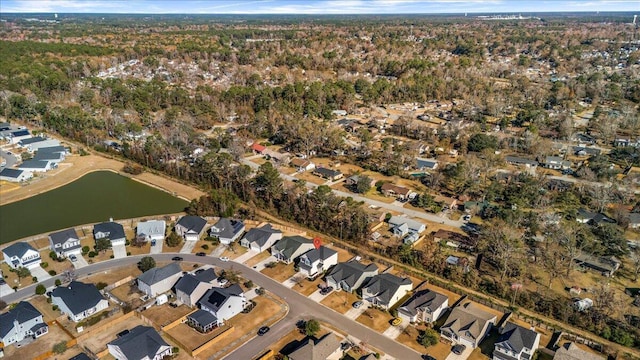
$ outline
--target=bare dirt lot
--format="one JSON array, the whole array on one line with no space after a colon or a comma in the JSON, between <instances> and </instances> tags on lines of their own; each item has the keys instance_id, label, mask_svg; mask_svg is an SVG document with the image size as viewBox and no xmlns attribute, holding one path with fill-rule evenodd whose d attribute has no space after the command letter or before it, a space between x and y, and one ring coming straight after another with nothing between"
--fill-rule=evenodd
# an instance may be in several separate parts
<instances>
[{"instance_id":1,"label":"bare dirt lot","mask_svg":"<svg viewBox=\"0 0 640 360\"><path fill-rule=\"evenodd\" d=\"M291 277L296 273L294 269L292 264L287 265L283 263L278 262L274 267L270 268L266 268L261 271L265 275L270 277L279 282L281 282Z\"/></svg>"},{"instance_id":2,"label":"bare dirt lot","mask_svg":"<svg viewBox=\"0 0 640 360\"><path fill-rule=\"evenodd\" d=\"M10 359L31 359L52 349L55 344L64 341L72 340L61 328L56 325L50 325L48 334L46 334L29 344L18 348L14 345L9 346L5 348L5 358Z\"/></svg>"},{"instance_id":3,"label":"bare dirt lot","mask_svg":"<svg viewBox=\"0 0 640 360\"><path fill-rule=\"evenodd\" d=\"M184 305L174 308L170 307L168 303L158 306L154 306L141 313L147 318L154 322L158 327L163 326L168 324L179 319L184 316L196 310L197 309L192 309Z\"/></svg>"}]
</instances>

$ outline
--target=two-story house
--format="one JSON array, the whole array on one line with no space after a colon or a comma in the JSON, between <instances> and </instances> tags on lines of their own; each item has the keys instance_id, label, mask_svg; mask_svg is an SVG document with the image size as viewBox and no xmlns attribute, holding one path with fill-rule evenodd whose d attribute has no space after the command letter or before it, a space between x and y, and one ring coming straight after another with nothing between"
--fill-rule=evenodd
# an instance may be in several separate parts
<instances>
[{"instance_id":1,"label":"two-story house","mask_svg":"<svg viewBox=\"0 0 640 360\"><path fill-rule=\"evenodd\" d=\"M324 246L321 246L308 251L300 256L299 266L300 272L309 278L313 278L325 272L331 267L338 263L338 253L334 250L328 248Z\"/></svg>"},{"instance_id":2,"label":"two-story house","mask_svg":"<svg viewBox=\"0 0 640 360\"><path fill-rule=\"evenodd\" d=\"M413 296L401 305L398 309L398 316L405 321L413 323L432 323L438 320L443 313L448 307L448 297L437 292L428 289L416 292Z\"/></svg>"},{"instance_id":3,"label":"two-story house","mask_svg":"<svg viewBox=\"0 0 640 360\"><path fill-rule=\"evenodd\" d=\"M241 246L248 248L254 251L261 252L271 248L275 242L281 239L283 235L281 231L273 228L270 224L266 224L263 226L258 228L254 228L250 230L244 235L240 241Z\"/></svg>"},{"instance_id":4,"label":"two-story house","mask_svg":"<svg viewBox=\"0 0 640 360\"><path fill-rule=\"evenodd\" d=\"M94 284L87 284L77 281L73 281L65 287L61 286L55 288L51 293L52 303L58 306L61 312L67 315L73 322L78 322L107 308L109 303L102 295Z\"/></svg>"},{"instance_id":5,"label":"two-story house","mask_svg":"<svg viewBox=\"0 0 640 360\"><path fill-rule=\"evenodd\" d=\"M271 248L271 254L279 261L289 264L291 263L301 255L314 248L314 244L312 240L301 236L287 236L275 243Z\"/></svg>"},{"instance_id":6,"label":"two-story house","mask_svg":"<svg viewBox=\"0 0 640 360\"><path fill-rule=\"evenodd\" d=\"M353 292L374 276L378 274L378 267L374 264L364 265L356 261L350 261L337 264L325 278L327 285L332 287L337 290L343 290L349 292Z\"/></svg>"},{"instance_id":7,"label":"two-story house","mask_svg":"<svg viewBox=\"0 0 640 360\"><path fill-rule=\"evenodd\" d=\"M63 258L67 257L70 255L81 255L81 250L80 239L75 229L72 228L49 234L50 248L55 251L57 256Z\"/></svg>"},{"instance_id":8,"label":"two-story house","mask_svg":"<svg viewBox=\"0 0 640 360\"><path fill-rule=\"evenodd\" d=\"M187 318L188 322L197 329L207 330L213 328L210 326L221 326L227 321L243 311L248 303L239 284L234 284L226 288L215 287L207 291L198 303L202 311L208 312L215 318L208 324L202 323L198 320L199 314L193 313L197 316Z\"/></svg>"},{"instance_id":9,"label":"two-story house","mask_svg":"<svg viewBox=\"0 0 640 360\"><path fill-rule=\"evenodd\" d=\"M48 333L48 326L44 321L41 313L28 302L21 301L14 307L4 314L0 314L0 342L6 346L23 340L29 338L37 338Z\"/></svg>"},{"instance_id":10,"label":"two-story house","mask_svg":"<svg viewBox=\"0 0 640 360\"><path fill-rule=\"evenodd\" d=\"M41 260L40 253L27 243L23 242L16 242L2 250L5 262L12 268L15 269L22 267L32 269L40 266Z\"/></svg>"},{"instance_id":11,"label":"two-story house","mask_svg":"<svg viewBox=\"0 0 640 360\"><path fill-rule=\"evenodd\" d=\"M212 280L216 280L215 272L212 268L193 274L185 274L175 285L175 289L177 300L187 306L192 307L196 306L197 302L207 291L213 287Z\"/></svg>"},{"instance_id":12,"label":"two-story house","mask_svg":"<svg viewBox=\"0 0 640 360\"><path fill-rule=\"evenodd\" d=\"M453 309L440 330L442 337L456 344L461 344L469 347L475 349L487 335L494 324L496 320L496 316L487 312L470 302L462 306L458 306Z\"/></svg>"},{"instance_id":13,"label":"two-story house","mask_svg":"<svg viewBox=\"0 0 640 360\"><path fill-rule=\"evenodd\" d=\"M372 305L387 309L393 306L412 290L413 285L410 279L406 278L401 278L389 273L382 273L372 277L362 289L362 298Z\"/></svg>"},{"instance_id":14,"label":"two-story house","mask_svg":"<svg viewBox=\"0 0 640 360\"><path fill-rule=\"evenodd\" d=\"M494 345L493 358L495 360L530 360L539 346L540 338L540 334L532 329L528 329L509 322L501 330L501 336Z\"/></svg>"},{"instance_id":15,"label":"two-story house","mask_svg":"<svg viewBox=\"0 0 640 360\"><path fill-rule=\"evenodd\" d=\"M221 244L228 245L233 242L237 240L243 234L245 230L245 226L242 221L225 218L220 218L209 230L210 236L218 238Z\"/></svg>"},{"instance_id":16,"label":"two-story house","mask_svg":"<svg viewBox=\"0 0 640 360\"><path fill-rule=\"evenodd\" d=\"M294 350L287 358L291 360L338 360L344 357L341 348L341 343L339 338L333 333L328 333L319 339L309 338L307 342L302 342L300 346Z\"/></svg>"},{"instance_id":17,"label":"two-story house","mask_svg":"<svg viewBox=\"0 0 640 360\"><path fill-rule=\"evenodd\" d=\"M178 221L175 226L175 230L178 235L183 237L187 241L198 241L203 232L208 222L204 218L197 216L188 215L181 217Z\"/></svg>"},{"instance_id":18,"label":"two-story house","mask_svg":"<svg viewBox=\"0 0 640 360\"><path fill-rule=\"evenodd\" d=\"M115 359L122 360L159 360L172 355L172 347L164 341L160 335L153 327L138 325L123 335L112 341L107 344L108 351Z\"/></svg>"},{"instance_id":19,"label":"two-story house","mask_svg":"<svg viewBox=\"0 0 640 360\"><path fill-rule=\"evenodd\" d=\"M95 241L102 239L106 239L110 240L112 246L121 245L125 245L126 242L125 233L123 226L117 222L109 221L110 222L105 222L94 225L93 233Z\"/></svg>"},{"instance_id":20,"label":"two-story house","mask_svg":"<svg viewBox=\"0 0 640 360\"><path fill-rule=\"evenodd\" d=\"M153 297L157 295L171 290L178 281L182 275L182 270L178 264L174 262L160 268L153 268L145 272L138 277L137 280L138 289L147 295Z\"/></svg>"}]
</instances>

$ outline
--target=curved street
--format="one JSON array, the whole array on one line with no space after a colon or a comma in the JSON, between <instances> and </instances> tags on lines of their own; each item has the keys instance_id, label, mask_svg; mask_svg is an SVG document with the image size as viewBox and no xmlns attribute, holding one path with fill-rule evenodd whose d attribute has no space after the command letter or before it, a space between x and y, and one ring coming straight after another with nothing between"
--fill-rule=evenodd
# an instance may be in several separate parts
<instances>
[{"instance_id":1,"label":"curved street","mask_svg":"<svg viewBox=\"0 0 640 360\"><path fill-rule=\"evenodd\" d=\"M337 327L347 334L375 347L386 354L398 359L421 359L421 354L406 346L393 340L314 301L270 278L244 265L233 262L223 262L218 259L209 256L203 257L190 254L164 253L160 254L131 256L121 259L113 259L93 264L75 270L76 276L80 278L118 267L135 264L143 257L150 256L157 261L171 261L172 256L182 256L184 261L212 265L225 269L232 269L240 272L241 276L251 281L283 299L289 305L289 313L281 320L272 326L271 330L265 336L256 336L225 357L229 359L250 359L258 355L268 347L293 329L298 320L314 318ZM11 303L26 299L34 295L36 285L31 285L1 298L8 303ZM56 279L64 280L62 274L40 282L48 288L53 287Z\"/></svg>"}]
</instances>

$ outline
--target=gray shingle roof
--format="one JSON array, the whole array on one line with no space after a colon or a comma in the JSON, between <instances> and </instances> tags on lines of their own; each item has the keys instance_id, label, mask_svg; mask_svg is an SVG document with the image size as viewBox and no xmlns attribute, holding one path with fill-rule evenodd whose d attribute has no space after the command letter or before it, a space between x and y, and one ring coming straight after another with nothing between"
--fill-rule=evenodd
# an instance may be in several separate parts
<instances>
[{"instance_id":1,"label":"gray shingle roof","mask_svg":"<svg viewBox=\"0 0 640 360\"><path fill-rule=\"evenodd\" d=\"M79 240L79 236L74 228L70 228L72 229L68 229L53 233L49 234L49 236L54 245L57 244L61 244L65 243L68 239L72 239Z\"/></svg>"},{"instance_id":2,"label":"gray shingle roof","mask_svg":"<svg viewBox=\"0 0 640 360\"><path fill-rule=\"evenodd\" d=\"M496 318L496 316L480 309L471 303L468 303L463 306L458 306L454 308L442 327L440 329L447 329L458 335L456 336L470 338L476 340L483 336L482 331L486 322Z\"/></svg>"},{"instance_id":3,"label":"gray shingle roof","mask_svg":"<svg viewBox=\"0 0 640 360\"><path fill-rule=\"evenodd\" d=\"M360 277L364 276L364 272L376 272L378 267L374 264L364 265L358 262L354 261L350 261L337 264L328 276L332 277L337 283L344 281L349 287L353 287L356 283Z\"/></svg>"},{"instance_id":4,"label":"gray shingle roof","mask_svg":"<svg viewBox=\"0 0 640 360\"><path fill-rule=\"evenodd\" d=\"M169 346L162 338L154 328L140 325L134 328L127 334L109 343L111 345L118 346L124 355L129 359L139 359L148 358L153 359L158 351L164 346Z\"/></svg>"},{"instance_id":5,"label":"gray shingle roof","mask_svg":"<svg viewBox=\"0 0 640 360\"><path fill-rule=\"evenodd\" d=\"M199 300L198 304L203 304L207 307L215 311L216 311L223 305L225 301L233 295L239 295L243 293L242 289L237 283L226 288L222 288L216 287L208 290L203 297Z\"/></svg>"},{"instance_id":6,"label":"gray shingle roof","mask_svg":"<svg viewBox=\"0 0 640 360\"><path fill-rule=\"evenodd\" d=\"M22 146L23 146L34 143L43 141L47 140L45 138L38 136L34 137L21 140L18 144Z\"/></svg>"},{"instance_id":7,"label":"gray shingle roof","mask_svg":"<svg viewBox=\"0 0 640 360\"><path fill-rule=\"evenodd\" d=\"M242 237L251 243L255 243L261 247L264 246L272 234L282 233L281 231L273 228L269 223L259 228L254 228L250 230Z\"/></svg>"},{"instance_id":8,"label":"gray shingle roof","mask_svg":"<svg viewBox=\"0 0 640 360\"><path fill-rule=\"evenodd\" d=\"M17 167L22 168L26 168L43 169L47 167L49 163L48 161L40 160L27 160Z\"/></svg>"},{"instance_id":9,"label":"gray shingle roof","mask_svg":"<svg viewBox=\"0 0 640 360\"><path fill-rule=\"evenodd\" d=\"M189 295L196 289L201 282L195 276L190 274L186 274L176 283L175 288L176 292L179 290Z\"/></svg>"},{"instance_id":10,"label":"gray shingle roof","mask_svg":"<svg viewBox=\"0 0 640 360\"><path fill-rule=\"evenodd\" d=\"M232 238L240 232L244 228L244 224L240 221L226 218L220 218L210 229L210 234L213 236L217 236L221 238Z\"/></svg>"},{"instance_id":11,"label":"gray shingle roof","mask_svg":"<svg viewBox=\"0 0 640 360\"><path fill-rule=\"evenodd\" d=\"M373 276L365 287L370 294L374 294L381 304L391 305L389 303L400 287L400 286L413 284L409 278L401 278L389 273L384 273Z\"/></svg>"},{"instance_id":12,"label":"gray shingle roof","mask_svg":"<svg viewBox=\"0 0 640 360\"><path fill-rule=\"evenodd\" d=\"M307 342L299 347L289 355L289 359L294 360L324 360L333 353L340 347L340 341L334 333L330 333L318 340L310 339Z\"/></svg>"},{"instance_id":13,"label":"gray shingle roof","mask_svg":"<svg viewBox=\"0 0 640 360\"><path fill-rule=\"evenodd\" d=\"M38 151L34 156L33 158L34 160L49 161L58 160L62 160L62 153L58 152L42 152L42 153Z\"/></svg>"},{"instance_id":14,"label":"gray shingle roof","mask_svg":"<svg viewBox=\"0 0 640 360\"><path fill-rule=\"evenodd\" d=\"M416 293L409 299L404 303L402 304L398 310L411 315L412 316L416 315L418 309L427 309L432 312L441 307L448 300L447 296L431 290L421 290Z\"/></svg>"},{"instance_id":15,"label":"gray shingle roof","mask_svg":"<svg viewBox=\"0 0 640 360\"><path fill-rule=\"evenodd\" d=\"M13 178L18 178L23 172L23 170L14 169L8 168L6 168L1 171L0 172L0 176L4 177Z\"/></svg>"},{"instance_id":16,"label":"gray shingle roof","mask_svg":"<svg viewBox=\"0 0 640 360\"><path fill-rule=\"evenodd\" d=\"M43 315L34 307L29 303L25 301L21 301L12 309L5 313L0 315L0 338L4 338L14 327L14 321L16 321L20 324L26 323L28 321Z\"/></svg>"},{"instance_id":17,"label":"gray shingle roof","mask_svg":"<svg viewBox=\"0 0 640 360\"><path fill-rule=\"evenodd\" d=\"M105 222L94 225L93 234L99 233L108 233L107 238L111 240L122 239L120 238L125 238L125 234L123 226L121 224L114 222Z\"/></svg>"},{"instance_id":18,"label":"gray shingle roof","mask_svg":"<svg viewBox=\"0 0 640 360\"><path fill-rule=\"evenodd\" d=\"M66 287L56 287L52 292L52 296L60 298L74 314L78 314L97 305L100 301L104 299L94 284L86 284L81 282L73 281Z\"/></svg>"},{"instance_id":19,"label":"gray shingle roof","mask_svg":"<svg viewBox=\"0 0 640 360\"><path fill-rule=\"evenodd\" d=\"M533 349L536 338L538 335L535 331L519 326L513 323L507 323L500 338L497 340L496 345L505 348L513 350L517 355L521 352L523 348Z\"/></svg>"},{"instance_id":20,"label":"gray shingle roof","mask_svg":"<svg viewBox=\"0 0 640 360\"><path fill-rule=\"evenodd\" d=\"M340 171L330 169L321 167L317 167L314 172L321 175L323 177L331 178L339 176L342 174Z\"/></svg>"},{"instance_id":21,"label":"gray shingle roof","mask_svg":"<svg viewBox=\"0 0 640 360\"><path fill-rule=\"evenodd\" d=\"M138 281L140 281L148 285L152 285L157 283L169 277L179 273L182 273L182 269L180 268L179 264L175 263L171 263L161 268L153 268L145 272L138 277Z\"/></svg>"},{"instance_id":22,"label":"gray shingle roof","mask_svg":"<svg viewBox=\"0 0 640 360\"><path fill-rule=\"evenodd\" d=\"M213 324L217 324L217 319L214 315L207 311L199 309L200 310L198 310L192 314L188 315L188 317L204 328L208 325Z\"/></svg>"},{"instance_id":23,"label":"gray shingle roof","mask_svg":"<svg viewBox=\"0 0 640 360\"><path fill-rule=\"evenodd\" d=\"M89 356L84 353L81 353L75 356L70 358L69 360L92 360Z\"/></svg>"},{"instance_id":24,"label":"gray shingle roof","mask_svg":"<svg viewBox=\"0 0 640 360\"><path fill-rule=\"evenodd\" d=\"M553 359L556 360L605 360L605 356L600 356L588 351L582 349L578 347L575 343L571 342L572 343L566 343L557 350Z\"/></svg>"},{"instance_id":25,"label":"gray shingle roof","mask_svg":"<svg viewBox=\"0 0 640 360\"><path fill-rule=\"evenodd\" d=\"M216 274L214 269L213 268L209 268L205 270L197 273L196 272L195 276L199 281L206 282L210 282L217 278L217 274Z\"/></svg>"},{"instance_id":26,"label":"gray shingle roof","mask_svg":"<svg viewBox=\"0 0 640 360\"><path fill-rule=\"evenodd\" d=\"M181 226L187 229L187 231L192 231L197 233L201 233L207 223L207 221L201 217L197 216L186 215L180 218L180 220L175 224Z\"/></svg>"},{"instance_id":27,"label":"gray shingle roof","mask_svg":"<svg viewBox=\"0 0 640 360\"><path fill-rule=\"evenodd\" d=\"M304 244L313 244L313 240L300 236L290 236L284 237L275 244L274 243L273 248L282 253L286 258L290 259L293 254Z\"/></svg>"},{"instance_id":28,"label":"gray shingle roof","mask_svg":"<svg viewBox=\"0 0 640 360\"><path fill-rule=\"evenodd\" d=\"M29 250L37 251L32 247L32 246L25 242L17 242L2 250L7 256L11 257L16 256L20 258Z\"/></svg>"},{"instance_id":29,"label":"gray shingle roof","mask_svg":"<svg viewBox=\"0 0 640 360\"><path fill-rule=\"evenodd\" d=\"M58 152L65 153L67 152L67 150L64 146L58 145L60 146L56 146L44 147L38 148L37 153L54 153Z\"/></svg>"},{"instance_id":30,"label":"gray shingle roof","mask_svg":"<svg viewBox=\"0 0 640 360\"><path fill-rule=\"evenodd\" d=\"M325 260L337 253L336 251L328 248L324 246L320 246L320 247L316 249L316 248L310 250L301 256L305 256L312 264L317 261L320 260Z\"/></svg>"}]
</instances>

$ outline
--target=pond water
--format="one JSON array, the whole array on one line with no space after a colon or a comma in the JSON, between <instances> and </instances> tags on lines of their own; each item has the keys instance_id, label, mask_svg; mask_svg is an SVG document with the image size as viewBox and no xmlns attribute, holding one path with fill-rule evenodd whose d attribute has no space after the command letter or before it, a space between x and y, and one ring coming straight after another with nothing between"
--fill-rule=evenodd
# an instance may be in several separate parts
<instances>
[{"instance_id":1,"label":"pond water","mask_svg":"<svg viewBox=\"0 0 640 360\"><path fill-rule=\"evenodd\" d=\"M120 219L179 212L184 210L188 203L163 191L154 188L109 171L100 171L90 173L71 183L61 187L24 200L0 206L0 244L30 236L93 222L107 221L111 218Z\"/></svg>"}]
</instances>

